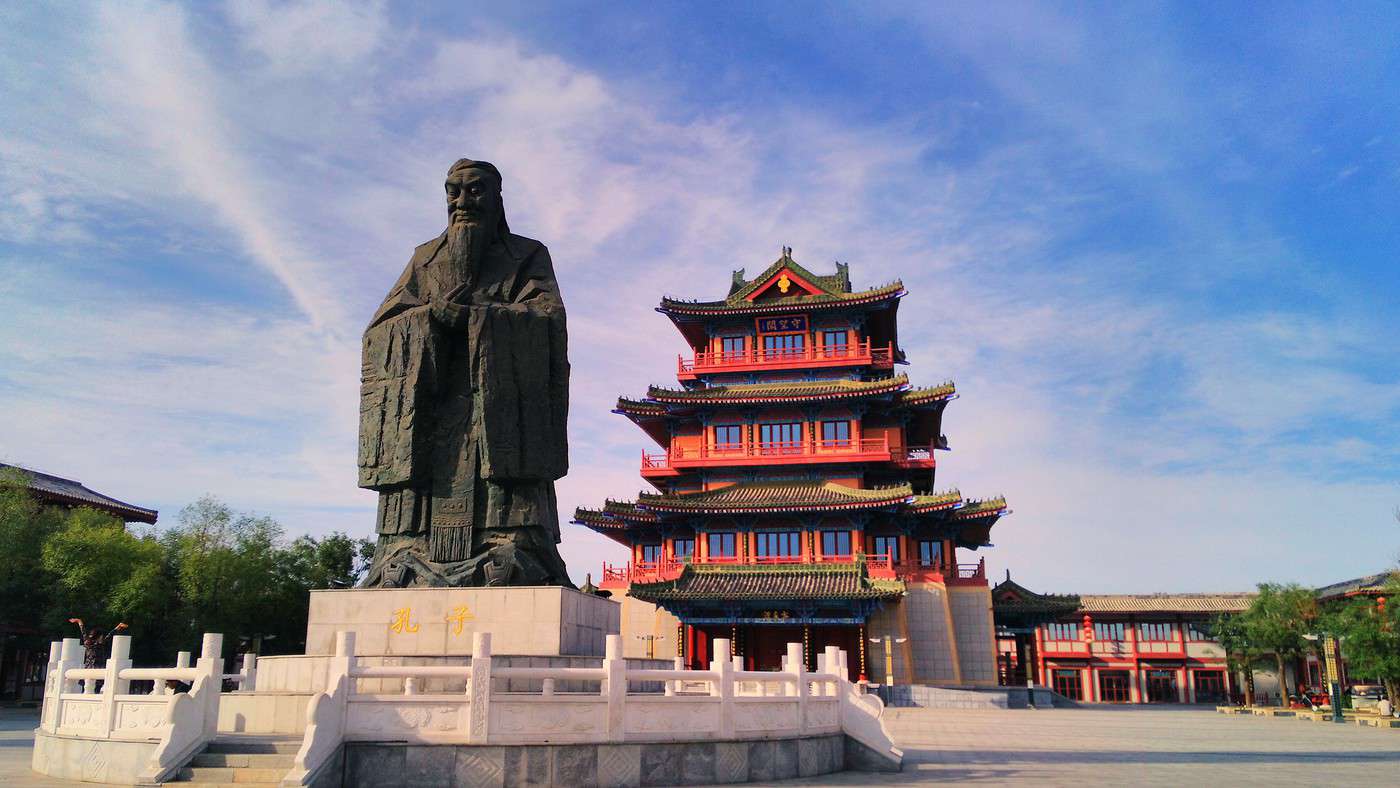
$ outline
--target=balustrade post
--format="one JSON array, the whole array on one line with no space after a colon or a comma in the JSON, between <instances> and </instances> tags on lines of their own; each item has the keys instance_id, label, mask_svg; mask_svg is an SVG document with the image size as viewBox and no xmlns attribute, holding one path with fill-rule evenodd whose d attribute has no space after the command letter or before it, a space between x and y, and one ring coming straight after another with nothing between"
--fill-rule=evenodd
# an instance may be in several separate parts
<instances>
[{"instance_id":1,"label":"balustrade post","mask_svg":"<svg viewBox=\"0 0 1400 788\"><path fill-rule=\"evenodd\" d=\"M710 669L714 677L711 686L711 695L720 697L719 737L725 740L732 739L734 734L733 704L734 690L733 665L730 650L730 640L722 638L713 640L712 659Z\"/></svg>"},{"instance_id":2,"label":"balustrade post","mask_svg":"<svg viewBox=\"0 0 1400 788\"><path fill-rule=\"evenodd\" d=\"M673 696L679 691L681 684L680 680L668 681L664 683L664 694L667 696ZM683 657L677 656L673 658L673 669L677 671L685 670Z\"/></svg>"},{"instance_id":3,"label":"balustrade post","mask_svg":"<svg viewBox=\"0 0 1400 788\"><path fill-rule=\"evenodd\" d=\"M605 677L601 685L601 693L607 700L606 738L611 741L621 741L624 736L624 708L628 688L626 677L626 662L623 656L622 635L610 634L606 638L603 665Z\"/></svg>"},{"instance_id":4,"label":"balustrade post","mask_svg":"<svg viewBox=\"0 0 1400 788\"><path fill-rule=\"evenodd\" d=\"M187 651L179 651L177 655L175 666L178 669L182 669L189 668L191 664L191 652ZM173 695L177 693L175 689L168 680L162 688L153 688L153 694L157 693L167 695Z\"/></svg>"},{"instance_id":5,"label":"balustrade post","mask_svg":"<svg viewBox=\"0 0 1400 788\"><path fill-rule=\"evenodd\" d=\"M469 712L470 722L468 730L468 742L475 744L486 744L489 737L489 707L491 692L491 632L475 632L473 636L473 649L468 688L470 707Z\"/></svg>"},{"instance_id":6,"label":"balustrade post","mask_svg":"<svg viewBox=\"0 0 1400 788\"><path fill-rule=\"evenodd\" d=\"M222 657L223 645L223 635L219 633L205 633L202 640L200 654L195 667L201 673L205 687L203 695L204 740L212 739L217 732L219 706L225 665Z\"/></svg>"},{"instance_id":7,"label":"balustrade post","mask_svg":"<svg viewBox=\"0 0 1400 788\"><path fill-rule=\"evenodd\" d=\"M829 645L824 648L825 663L827 667L825 672L833 674L839 674L842 667L839 649L835 646ZM828 691L828 695L836 695L838 690L838 683L827 679Z\"/></svg>"},{"instance_id":8,"label":"balustrade post","mask_svg":"<svg viewBox=\"0 0 1400 788\"><path fill-rule=\"evenodd\" d=\"M58 641L51 642L46 669L44 694L42 702L40 728L51 733L56 729L57 711L61 702L63 666L62 659L63 641Z\"/></svg>"},{"instance_id":9,"label":"balustrade post","mask_svg":"<svg viewBox=\"0 0 1400 788\"><path fill-rule=\"evenodd\" d=\"M78 685L76 680L66 678L67 670L80 668L83 664L83 652L79 639L75 638L66 638L61 642L59 693L72 693L78 691Z\"/></svg>"},{"instance_id":10,"label":"balustrade post","mask_svg":"<svg viewBox=\"0 0 1400 788\"><path fill-rule=\"evenodd\" d=\"M102 738L107 738L115 726L117 709L116 696L128 694L130 681L119 679L120 672L133 666L129 658L131 640L130 636L116 635L111 638L111 652L105 668L102 691Z\"/></svg>"},{"instance_id":11,"label":"balustrade post","mask_svg":"<svg viewBox=\"0 0 1400 788\"><path fill-rule=\"evenodd\" d=\"M240 691L251 691L255 689L256 672L256 667L259 656L249 651L243 655L243 660L241 672Z\"/></svg>"}]
</instances>

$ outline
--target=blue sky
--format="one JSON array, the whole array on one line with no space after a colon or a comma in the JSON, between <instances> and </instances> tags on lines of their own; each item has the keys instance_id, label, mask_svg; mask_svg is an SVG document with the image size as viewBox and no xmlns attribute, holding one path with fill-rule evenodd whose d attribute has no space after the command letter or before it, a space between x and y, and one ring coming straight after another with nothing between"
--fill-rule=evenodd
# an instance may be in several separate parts
<instances>
[{"instance_id":1,"label":"blue sky","mask_svg":"<svg viewBox=\"0 0 1400 788\"><path fill-rule=\"evenodd\" d=\"M1016 513L996 526L988 565L1034 587L1062 591L1233 590L1268 579L1321 583L1382 569L1400 551L1400 264L1400 90L1400 10L1381 4L1315 5L975 4L509 4L240 4L10 5L0 20L0 459L68 476L163 513L163 520L206 491L281 520L291 533L371 532L373 496L354 487L359 331L415 245L442 229L441 177L459 155L492 160L504 170L511 227L550 245L571 315L573 473L559 485L562 509L636 494L643 434L609 410L616 396L672 380L681 339L653 309L661 295L720 297L734 268L761 269L786 245L811 269L848 261L859 287L903 278L902 336L915 382L958 381L939 478L971 496L1006 493ZM577 579L623 551L569 525L562 551Z\"/></svg>"}]
</instances>

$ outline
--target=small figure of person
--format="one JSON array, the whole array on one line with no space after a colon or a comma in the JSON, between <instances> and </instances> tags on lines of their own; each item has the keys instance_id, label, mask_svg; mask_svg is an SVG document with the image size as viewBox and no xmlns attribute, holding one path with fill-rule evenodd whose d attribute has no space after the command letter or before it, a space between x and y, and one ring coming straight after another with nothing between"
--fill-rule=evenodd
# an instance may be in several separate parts
<instances>
[{"instance_id":1,"label":"small figure of person","mask_svg":"<svg viewBox=\"0 0 1400 788\"><path fill-rule=\"evenodd\" d=\"M125 622L120 622L112 629L105 633L97 629L87 629L82 619L74 617L68 621L77 625L80 633L80 642L84 649L84 668L91 669L102 667L104 646L108 643L113 635L127 628Z\"/></svg>"}]
</instances>

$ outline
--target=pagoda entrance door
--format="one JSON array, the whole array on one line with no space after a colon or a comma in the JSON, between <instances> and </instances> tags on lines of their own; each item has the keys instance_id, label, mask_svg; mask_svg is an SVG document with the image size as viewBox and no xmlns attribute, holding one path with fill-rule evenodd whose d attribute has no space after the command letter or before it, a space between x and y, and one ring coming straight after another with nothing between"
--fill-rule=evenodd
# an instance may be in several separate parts
<instances>
[{"instance_id":1,"label":"pagoda entrance door","mask_svg":"<svg viewBox=\"0 0 1400 788\"><path fill-rule=\"evenodd\" d=\"M774 671L781 670L788 642L802 643L802 631L800 627L779 625L746 627L746 645L749 649L745 654L745 664L748 669Z\"/></svg>"}]
</instances>

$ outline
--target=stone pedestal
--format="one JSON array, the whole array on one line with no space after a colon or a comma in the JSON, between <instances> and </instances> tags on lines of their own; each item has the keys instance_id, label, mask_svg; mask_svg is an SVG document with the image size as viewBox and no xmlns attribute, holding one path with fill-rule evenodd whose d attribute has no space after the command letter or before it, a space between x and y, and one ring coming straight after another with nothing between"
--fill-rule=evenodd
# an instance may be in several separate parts
<instances>
[{"instance_id":1,"label":"stone pedestal","mask_svg":"<svg viewBox=\"0 0 1400 788\"><path fill-rule=\"evenodd\" d=\"M560 587L495 587L491 588L435 588L312 590L306 644L306 655L333 654L336 631L355 631L356 653L365 656L425 656L470 655L475 631L491 632L493 648L496 654L524 656L603 656L606 635L619 633L620 605L615 601Z\"/></svg>"}]
</instances>

